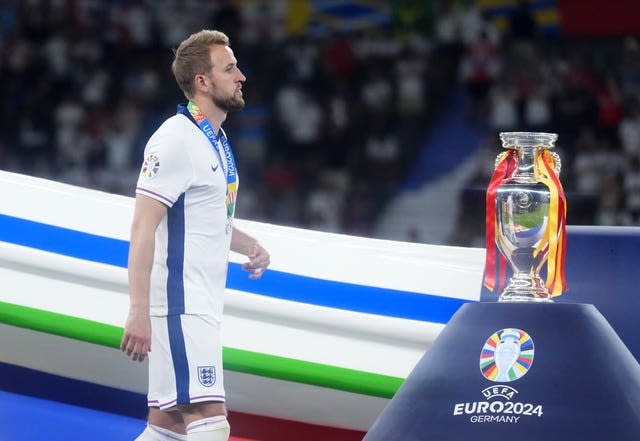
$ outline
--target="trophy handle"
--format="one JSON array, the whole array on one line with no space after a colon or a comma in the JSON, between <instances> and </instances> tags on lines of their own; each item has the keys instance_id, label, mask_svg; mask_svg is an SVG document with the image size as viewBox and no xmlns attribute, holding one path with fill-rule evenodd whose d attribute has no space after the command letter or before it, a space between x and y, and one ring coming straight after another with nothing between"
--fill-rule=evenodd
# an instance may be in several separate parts
<instances>
[{"instance_id":1,"label":"trophy handle","mask_svg":"<svg viewBox=\"0 0 640 441\"><path fill-rule=\"evenodd\" d=\"M498 163L499 165L501 158L508 152L502 152L497 155L495 160L494 163L494 170L498 167Z\"/></svg>"}]
</instances>

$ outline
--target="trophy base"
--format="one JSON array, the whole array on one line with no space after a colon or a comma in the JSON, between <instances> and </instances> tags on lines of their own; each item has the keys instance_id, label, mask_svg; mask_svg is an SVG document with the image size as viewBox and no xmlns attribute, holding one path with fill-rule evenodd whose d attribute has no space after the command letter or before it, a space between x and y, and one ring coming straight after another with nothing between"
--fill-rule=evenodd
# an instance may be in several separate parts
<instances>
[{"instance_id":1,"label":"trophy base","mask_svg":"<svg viewBox=\"0 0 640 441\"><path fill-rule=\"evenodd\" d=\"M505 302L528 303L553 303L550 296L548 292L524 292L519 291L515 292L511 292L505 291L499 297L498 302Z\"/></svg>"},{"instance_id":2,"label":"trophy base","mask_svg":"<svg viewBox=\"0 0 640 441\"><path fill-rule=\"evenodd\" d=\"M536 303L552 303L551 295L541 278L538 276L515 274L510 280L510 282L499 297L498 302Z\"/></svg>"}]
</instances>

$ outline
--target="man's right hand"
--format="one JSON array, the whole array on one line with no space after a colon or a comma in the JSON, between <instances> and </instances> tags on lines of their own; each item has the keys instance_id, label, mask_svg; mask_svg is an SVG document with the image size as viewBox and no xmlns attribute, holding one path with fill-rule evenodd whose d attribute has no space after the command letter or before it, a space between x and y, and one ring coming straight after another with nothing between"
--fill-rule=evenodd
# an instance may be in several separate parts
<instances>
[{"instance_id":1,"label":"man's right hand","mask_svg":"<svg viewBox=\"0 0 640 441\"><path fill-rule=\"evenodd\" d=\"M151 325L150 318L148 313L138 313L130 311L126 323L123 337L119 348L135 361L142 362L151 350Z\"/></svg>"}]
</instances>

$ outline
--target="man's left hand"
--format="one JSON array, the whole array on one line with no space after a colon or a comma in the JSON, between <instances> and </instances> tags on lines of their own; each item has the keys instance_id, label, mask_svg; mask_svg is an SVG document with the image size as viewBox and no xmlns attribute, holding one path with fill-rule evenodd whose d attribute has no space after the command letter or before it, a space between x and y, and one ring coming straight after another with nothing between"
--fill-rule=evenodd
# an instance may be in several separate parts
<instances>
[{"instance_id":1,"label":"man's left hand","mask_svg":"<svg viewBox=\"0 0 640 441\"><path fill-rule=\"evenodd\" d=\"M261 279L263 273L270 263L270 255L260 244L256 243L250 248L249 254L246 256L249 258L249 262L242 264L242 269L250 273L248 277L253 280Z\"/></svg>"}]
</instances>

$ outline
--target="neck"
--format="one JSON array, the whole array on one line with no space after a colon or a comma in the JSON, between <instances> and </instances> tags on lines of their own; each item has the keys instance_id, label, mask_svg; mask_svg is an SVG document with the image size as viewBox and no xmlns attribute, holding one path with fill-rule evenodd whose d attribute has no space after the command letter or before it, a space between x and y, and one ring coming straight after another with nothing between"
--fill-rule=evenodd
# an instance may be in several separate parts
<instances>
[{"instance_id":1,"label":"neck","mask_svg":"<svg viewBox=\"0 0 640 441\"><path fill-rule=\"evenodd\" d=\"M218 133L223 122L225 121L227 113L219 108L212 102L210 98L196 95L196 96L191 98L191 101L198 106L198 108L202 111L213 127L216 133Z\"/></svg>"}]
</instances>

